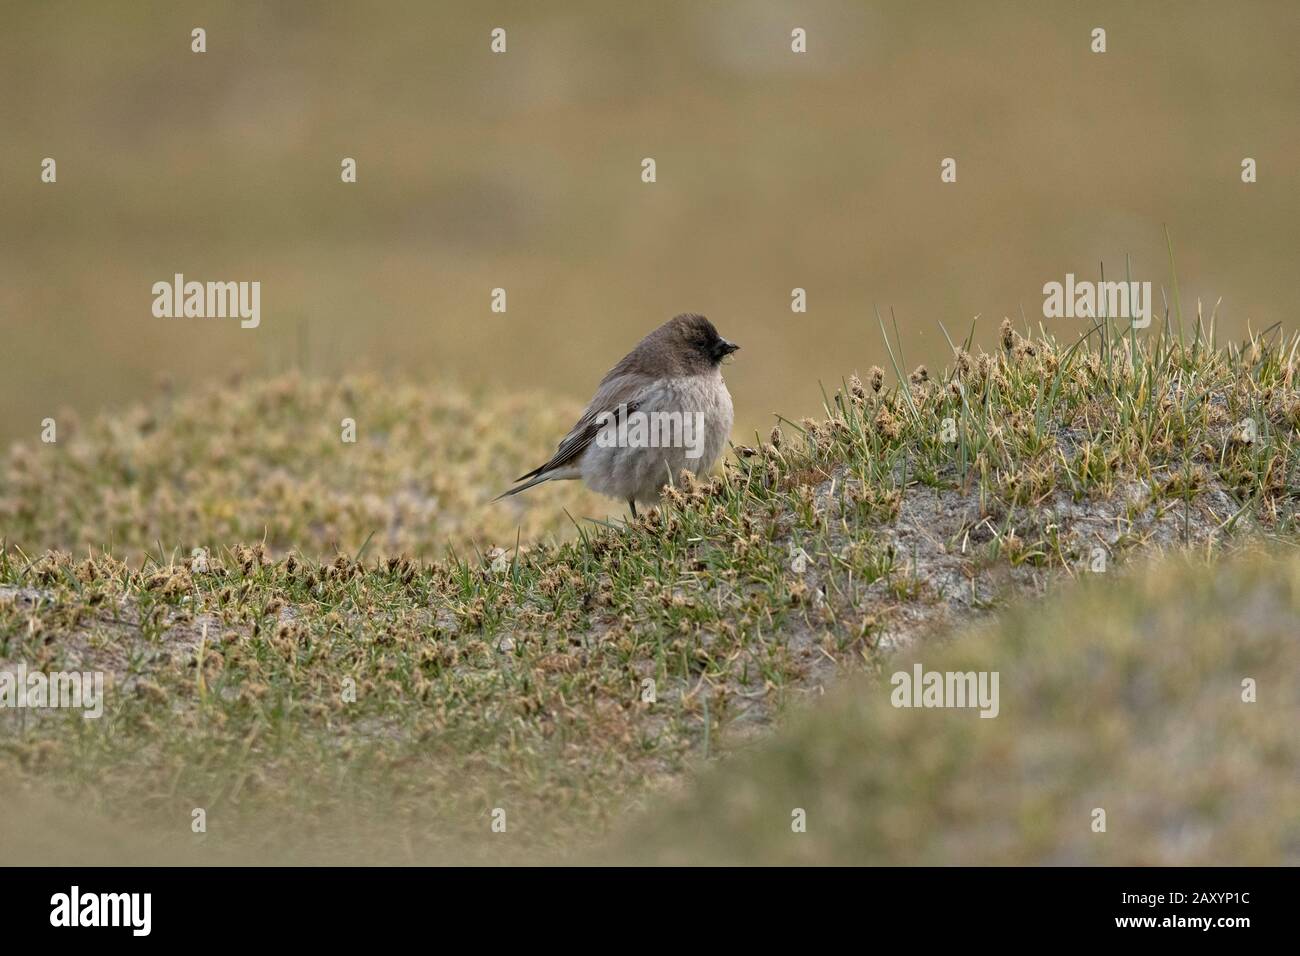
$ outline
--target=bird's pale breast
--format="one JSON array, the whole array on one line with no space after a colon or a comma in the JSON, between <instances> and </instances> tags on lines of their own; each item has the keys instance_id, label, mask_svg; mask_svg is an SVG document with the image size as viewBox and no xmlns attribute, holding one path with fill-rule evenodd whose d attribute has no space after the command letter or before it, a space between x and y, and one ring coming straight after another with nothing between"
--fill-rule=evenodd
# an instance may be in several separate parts
<instances>
[{"instance_id":1,"label":"bird's pale breast","mask_svg":"<svg viewBox=\"0 0 1300 956\"><path fill-rule=\"evenodd\" d=\"M581 469L585 483L595 491L618 498L653 504L659 497L659 489L685 469L698 475L707 472L718 458L729 437L734 418L732 401L719 370L713 370L712 374L664 379L641 394L638 412L645 414L650 427L659 426L658 445L635 444L638 436L629 428L627 434L633 441L621 444L593 442L584 453ZM696 423L702 423L702 435L695 431Z\"/></svg>"}]
</instances>

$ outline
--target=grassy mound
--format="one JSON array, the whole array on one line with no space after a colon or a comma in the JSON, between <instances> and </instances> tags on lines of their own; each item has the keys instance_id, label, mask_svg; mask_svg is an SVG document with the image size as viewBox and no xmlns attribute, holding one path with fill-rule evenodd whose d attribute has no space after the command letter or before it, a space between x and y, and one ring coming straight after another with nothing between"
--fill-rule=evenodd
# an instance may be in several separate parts
<instances>
[{"instance_id":1,"label":"grassy mound","mask_svg":"<svg viewBox=\"0 0 1300 956\"><path fill-rule=\"evenodd\" d=\"M86 722L78 713L7 714L0 780L32 791L50 785L83 807L158 825L185 844L194 807L223 822L213 841L288 852L374 820L364 853L415 856L481 844L495 810L506 810L513 839L489 844L492 851L588 841L657 789L675 786L691 765L746 745L791 703L818 695L840 672L876 668L888 653L1021 595L1048 593L1071 576L1120 570L1132 554L1193 546L1207 555L1262 536L1295 541L1300 400L1295 387L1297 342L1253 341L1241 350L1132 339L1070 346L1023 338L1007 325L998 354L973 356L958 347L949 373L918 369L892 390L877 369L828 398L825 420L787 423L755 447L740 447L718 476L671 489L663 508L634 523L585 523L577 539L424 558L449 531L401 511L410 482L423 482L449 516L475 474L494 492L557 423L541 420L526 402L476 408L403 387L279 381L99 422L63 447L10 453L1 495L9 544L0 556L0 660L45 670L106 670L112 683L104 719ZM143 560L38 549L76 543L147 552ZM555 498L538 497L519 518L531 528L547 527ZM148 541L152 538L210 549L198 557L172 558ZM359 406L357 445L338 442L338 420ZM372 549L329 554L330 544L367 539ZM513 541L485 521L470 536ZM462 463L458 481L439 476L447 460Z\"/></svg>"},{"instance_id":2,"label":"grassy mound","mask_svg":"<svg viewBox=\"0 0 1300 956\"><path fill-rule=\"evenodd\" d=\"M538 507L489 503L512 479L542 461L580 413L578 407L522 396L474 398L438 387L387 383L366 376L327 382L291 375L258 382L236 382L98 418L83 428L74 420L60 421L56 444L16 444L0 463L0 525L10 544L38 552L52 547L79 554L104 550L126 560L168 563L172 554L260 541L273 552L332 558L337 552L432 557L447 549L514 543L518 533L528 540L572 526L560 508L602 516L619 509L575 485L536 489ZM354 422L355 441L345 441L345 418Z\"/></svg>"},{"instance_id":3,"label":"grassy mound","mask_svg":"<svg viewBox=\"0 0 1300 956\"><path fill-rule=\"evenodd\" d=\"M973 710L894 708L888 680L853 682L776 737L708 774L670 809L645 822L619 845L619 858L665 863L978 864L1276 865L1300 863L1300 610L1300 557L1293 553L1212 564L1170 559L1141 574L1089 579L1058 599L1018 610L984 632L891 661L886 669L999 672L1000 712L990 720ZM805 832L791 830L796 808L805 812ZM1256 701L1242 700L1246 679L1256 682ZM1094 832L1094 810L1105 810L1105 832Z\"/></svg>"}]
</instances>

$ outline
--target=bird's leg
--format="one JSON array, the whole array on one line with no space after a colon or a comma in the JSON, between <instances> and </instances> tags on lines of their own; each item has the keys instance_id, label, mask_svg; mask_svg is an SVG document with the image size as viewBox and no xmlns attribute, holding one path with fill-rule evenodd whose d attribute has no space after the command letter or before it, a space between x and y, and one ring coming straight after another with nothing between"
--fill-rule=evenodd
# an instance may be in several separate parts
<instances>
[{"instance_id":1,"label":"bird's leg","mask_svg":"<svg viewBox=\"0 0 1300 956\"><path fill-rule=\"evenodd\" d=\"M638 516L635 502L635 498L629 498L628 502L631 512L632 518L635 520Z\"/></svg>"}]
</instances>

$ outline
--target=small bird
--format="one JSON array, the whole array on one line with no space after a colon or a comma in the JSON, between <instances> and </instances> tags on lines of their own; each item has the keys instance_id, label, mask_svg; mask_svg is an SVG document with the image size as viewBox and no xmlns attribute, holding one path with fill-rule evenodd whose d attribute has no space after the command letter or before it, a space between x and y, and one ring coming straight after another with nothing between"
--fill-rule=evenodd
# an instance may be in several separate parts
<instances>
[{"instance_id":1,"label":"small bird","mask_svg":"<svg viewBox=\"0 0 1300 956\"><path fill-rule=\"evenodd\" d=\"M607 373L581 417L559 445L550 461L515 480L522 482L495 499L514 495L550 479L582 479L591 490L626 501L636 518L638 502L651 505L659 500L663 486L674 482L683 468L701 476L714 464L729 437L734 417L732 400L721 374L721 361L740 347L721 337L712 323L700 314L680 314L653 331Z\"/></svg>"}]
</instances>

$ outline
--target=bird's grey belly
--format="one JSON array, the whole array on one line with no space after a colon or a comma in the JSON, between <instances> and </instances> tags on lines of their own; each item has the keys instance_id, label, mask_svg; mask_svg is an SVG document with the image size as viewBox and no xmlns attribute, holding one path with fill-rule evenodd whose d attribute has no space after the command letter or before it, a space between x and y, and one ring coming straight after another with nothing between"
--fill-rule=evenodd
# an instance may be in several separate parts
<instances>
[{"instance_id":1,"label":"bird's grey belly","mask_svg":"<svg viewBox=\"0 0 1300 956\"><path fill-rule=\"evenodd\" d=\"M660 489L670 481L676 482L681 471L688 470L697 475L706 473L717 460L730 434L734 415L731 399L719 373L716 377L667 380L663 385L644 396L638 411L646 413L647 429L640 433L629 423L622 444L593 441L584 454L581 470L585 483L595 491L624 500L632 499L644 503L657 503Z\"/></svg>"}]
</instances>

